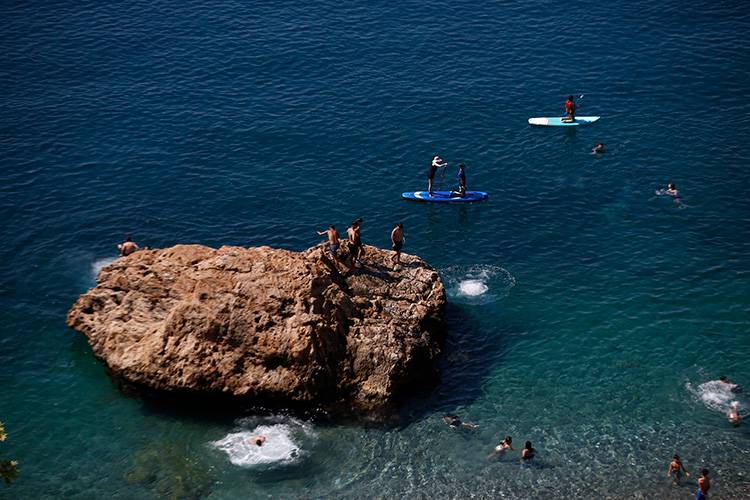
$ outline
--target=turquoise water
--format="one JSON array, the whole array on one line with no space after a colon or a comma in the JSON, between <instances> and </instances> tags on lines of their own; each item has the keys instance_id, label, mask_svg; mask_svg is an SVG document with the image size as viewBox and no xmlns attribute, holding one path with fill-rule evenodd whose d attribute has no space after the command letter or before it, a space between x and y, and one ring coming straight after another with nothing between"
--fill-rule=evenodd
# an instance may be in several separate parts
<instances>
[{"instance_id":1,"label":"turquoise water","mask_svg":"<svg viewBox=\"0 0 750 500\"><path fill-rule=\"evenodd\" d=\"M569 6L551 2L304 2L163 2L7 3L0 7L0 129L2 245L0 249L0 417L10 434L0 454L20 461L21 477L0 495L15 498L283 497L550 498L687 498L695 483L673 488L664 476L671 455L678 452L691 472L704 465L712 470L714 499L750 497L750 422L733 429L723 415L731 397L706 384L724 374L750 389L750 201L747 197L750 129L749 14L743 2L583 2ZM154 248L179 243L268 245L300 251L320 241L314 231L330 223L344 225L363 215L365 242L386 247L393 222L405 223L407 250L438 267L450 288L449 331L440 386L409 403L391 426L336 424L287 416L211 415L201 409L168 409L121 394L80 335L65 328L64 315L126 233ZM451 163L466 162L469 187L491 193L489 201L469 206L428 206L400 201L400 192L426 188L426 168L435 152ZM529 116L558 116L568 93L582 94L579 113L603 116L597 124L570 130L528 127ZM536 468L519 468L515 454L494 462L485 458L506 433L518 448L529 439L538 451ZM481 425L474 431L454 432L440 421L443 413L456 413ZM236 441L257 431L275 438L262 455ZM678 184L684 204L654 193L670 180ZM598 158L588 153L602 139L610 151ZM750 412L750 396L739 394L744 413Z\"/></svg>"}]
</instances>

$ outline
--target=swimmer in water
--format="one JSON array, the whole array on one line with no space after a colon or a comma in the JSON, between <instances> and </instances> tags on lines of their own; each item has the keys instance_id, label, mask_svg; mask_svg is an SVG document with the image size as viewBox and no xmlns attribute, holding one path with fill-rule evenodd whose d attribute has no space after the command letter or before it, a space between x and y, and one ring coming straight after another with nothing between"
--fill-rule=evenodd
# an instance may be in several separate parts
<instances>
[{"instance_id":1,"label":"swimmer in water","mask_svg":"<svg viewBox=\"0 0 750 500\"><path fill-rule=\"evenodd\" d=\"M723 375L719 377L719 382L728 387L731 392L741 392L741 391L738 385L732 382L724 375Z\"/></svg>"},{"instance_id":2,"label":"swimmer in water","mask_svg":"<svg viewBox=\"0 0 750 500\"><path fill-rule=\"evenodd\" d=\"M465 428L474 429L478 427L478 425L468 422L462 422L458 416L449 414L443 415L443 421L452 428L456 428L463 427Z\"/></svg>"},{"instance_id":3,"label":"swimmer in water","mask_svg":"<svg viewBox=\"0 0 750 500\"><path fill-rule=\"evenodd\" d=\"M730 408L727 414L728 419L731 424L736 427L740 425L741 419L739 412L739 401L734 401L730 404Z\"/></svg>"},{"instance_id":4,"label":"swimmer in water","mask_svg":"<svg viewBox=\"0 0 750 500\"><path fill-rule=\"evenodd\" d=\"M672 478L674 484L679 485L682 475L683 471L688 478L689 474L682 463L679 456L676 453L669 465L667 476Z\"/></svg>"},{"instance_id":5,"label":"swimmer in water","mask_svg":"<svg viewBox=\"0 0 750 500\"><path fill-rule=\"evenodd\" d=\"M123 243L117 245L118 250L121 257L127 256L133 253L139 249L138 245L132 241L131 235L127 235Z\"/></svg>"},{"instance_id":6,"label":"swimmer in water","mask_svg":"<svg viewBox=\"0 0 750 500\"><path fill-rule=\"evenodd\" d=\"M253 436L252 438L248 439L248 443L254 444L259 447L260 447L264 444L266 440L265 436L260 435L258 436Z\"/></svg>"},{"instance_id":7,"label":"swimmer in water","mask_svg":"<svg viewBox=\"0 0 750 500\"><path fill-rule=\"evenodd\" d=\"M701 471L701 476L698 480L698 489L696 493L696 500L708 500L708 494L710 487L709 470L704 467Z\"/></svg>"},{"instance_id":8,"label":"swimmer in water","mask_svg":"<svg viewBox=\"0 0 750 500\"><path fill-rule=\"evenodd\" d=\"M533 459L535 455L536 450L532 447L532 443L530 441L526 441L523 449L521 454L521 458L522 462L528 461Z\"/></svg>"},{"instance_id":9,"label":"swimmer in water","mask_svg":"<svg viewBox=\"0 0 750 500\"><path fill-rule=\"evenodd\" d=\"M504 454L506 450L511 449L509 450L515 451L512 445L512 439L510 436L506 436L501 443L495 447L493 451L488 457L490 459L496 456Z\"/></svg>"},{"instance_id":10,"label":"swimmer in water","mask_svg":"<svg viewBox=\"0 0 750 500\"><path fill-rule=\"evenodd\" d=\"M605 152L604 142L599 142L592 150L592 154L601 154Z\"/></svg>"},{"instance_id":11,"label":"swimmer in water","mask_svg":"<svg viewBox=\"0 0 750 500\"><path fill-rule=\"evenodd\" d=\"M669 182L667 188L665 192L666 194L675 198L679 198L679 193L677 189L675 184L673 182Z\"/></svg>"}]
</instances>

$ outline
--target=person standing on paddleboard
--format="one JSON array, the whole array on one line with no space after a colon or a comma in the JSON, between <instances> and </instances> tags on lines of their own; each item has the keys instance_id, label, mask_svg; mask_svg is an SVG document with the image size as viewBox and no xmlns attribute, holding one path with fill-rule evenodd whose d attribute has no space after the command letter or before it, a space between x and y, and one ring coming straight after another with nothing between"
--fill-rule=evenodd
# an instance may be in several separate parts
<instances>
[{"instance_id":1,"label":"person standing on paddleboard","mask_svg":"<svg viewBox=\"0 0 750 500\"><path fill-rule=\"evenodd\" d=\"M447 167L447 163L446 163L437 155L435 155L432 161L428 175L428 192L431 196L433 193L433 184L434 178L438 168L442 168Z\"/></svg>"},{"instance_id":2,"label":"person standing on paddleboard","mask_svg":"<svg viewBox=\"0 0 750 500\"><path fill-rule=\"evenodd\" d=\"M564 121L572 122L575 121L575 113L577 108L572 95L569 95L568 99L565 104L565 108L567 117Z\"/></svg>"}]
</instances>

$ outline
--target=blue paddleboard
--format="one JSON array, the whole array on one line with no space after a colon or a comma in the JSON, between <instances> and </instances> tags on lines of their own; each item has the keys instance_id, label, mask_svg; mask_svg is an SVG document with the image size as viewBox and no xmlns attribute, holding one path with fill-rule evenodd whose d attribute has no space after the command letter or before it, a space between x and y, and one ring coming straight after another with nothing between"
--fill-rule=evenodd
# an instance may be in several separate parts
<instances>
[{"instance_id":1,"label":"blue paddleboard","mask_svg":"<svg viewBox=\"0 0 750 500\"><path fill-rule=\"evenodd\" d=\"M451 191L433 191L432 196L426 191L417 191L415 192L405 192L401 194L403 199L418 201L441 203L466 203L480 201L487 199L489 195L485 192L473 191L467 191L463 197L451 196Z\"/></svg>"},{"instance_id":2,"label":"blue paddleboard","mask_svg":"<svg viewBox=\"0 0 750 500\"><path fill-rule=\"evenodd\" d=\"M599 120L600 116L579 116L572 122L566 122L562 120L562 117L543 117L529 118L528 123L532 125L543 126L575 126L591 124Z\"/></svg>"}]
</instances>

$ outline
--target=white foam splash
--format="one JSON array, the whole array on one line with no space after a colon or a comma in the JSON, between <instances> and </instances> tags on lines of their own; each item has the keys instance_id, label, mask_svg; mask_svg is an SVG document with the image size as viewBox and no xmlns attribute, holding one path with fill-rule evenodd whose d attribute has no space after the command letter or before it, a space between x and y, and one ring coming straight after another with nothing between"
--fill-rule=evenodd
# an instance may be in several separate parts
<instances>
[{"instance_id":1,"label":"white foam splash","mask_svg":"<svg viewBox=\"0 0 750 500\"><path fill-rule=\"evenodd\" d=\"M440 271L445 282L447 291L450 296L460 302L475 304L487 304L501 299L507 296L511 288L515 286L516 280L511 273L499 266L487 265L476 265L472 266L451 266Z\"/></svg>"},{"instance_id":2,"label":"white foam splash","mask_svg":"<svg viewBox=\"0 0 750 500\"><path fill-rule=\"evenodd\" d=\"M471 296L476 296L481 295L488 291L489 287L483 282L479 280L468 279L460 282L458 286L460 293L464 295Z\"/></svg>"},{"instance_id":3,"label":"white foam splash","mask_svg":"<svg viewBox=\"0 0 750 500\"><path fill-rule=\"evenodd\" d=\"M723 413L725 413L729 410L731 402L736 399L736 394L731 391L733 385L725 384L718 380L705 382L694 388L690 382L686 383L686 388L692 393L709 409Z\"/></svg>"},{"instance_id":4,"label":"white foam splash","mask_svg":"<svg viewBox=\"0 0 750 500\"><path fill-rule=\"evenodd\" d=\"M106 258L102 258L98 259L91 264L91 273L94 280L95 280L99 273L102 269L116 260L116 257L108 257Z\"/></svg>"},{"instance_id":5,"label":"white foam splash","mask_svg":"<svg viewBox=\"0 0 750 500\"><path fill-rule=\"evenodd\" d=\"M302 448L305 441L315 440L316 436L310 425L292 418L278 417L271 417L263 419L250 418L237 421L242 428L232 432L220 440L209 443L212 447L225 452L228 456L231 463L244 468L269 467L288 465L298 461L303 457L305 453ZM264 436L266 440L261 447L250 441L255 436Z\"/></svg>"}]
</instances>

